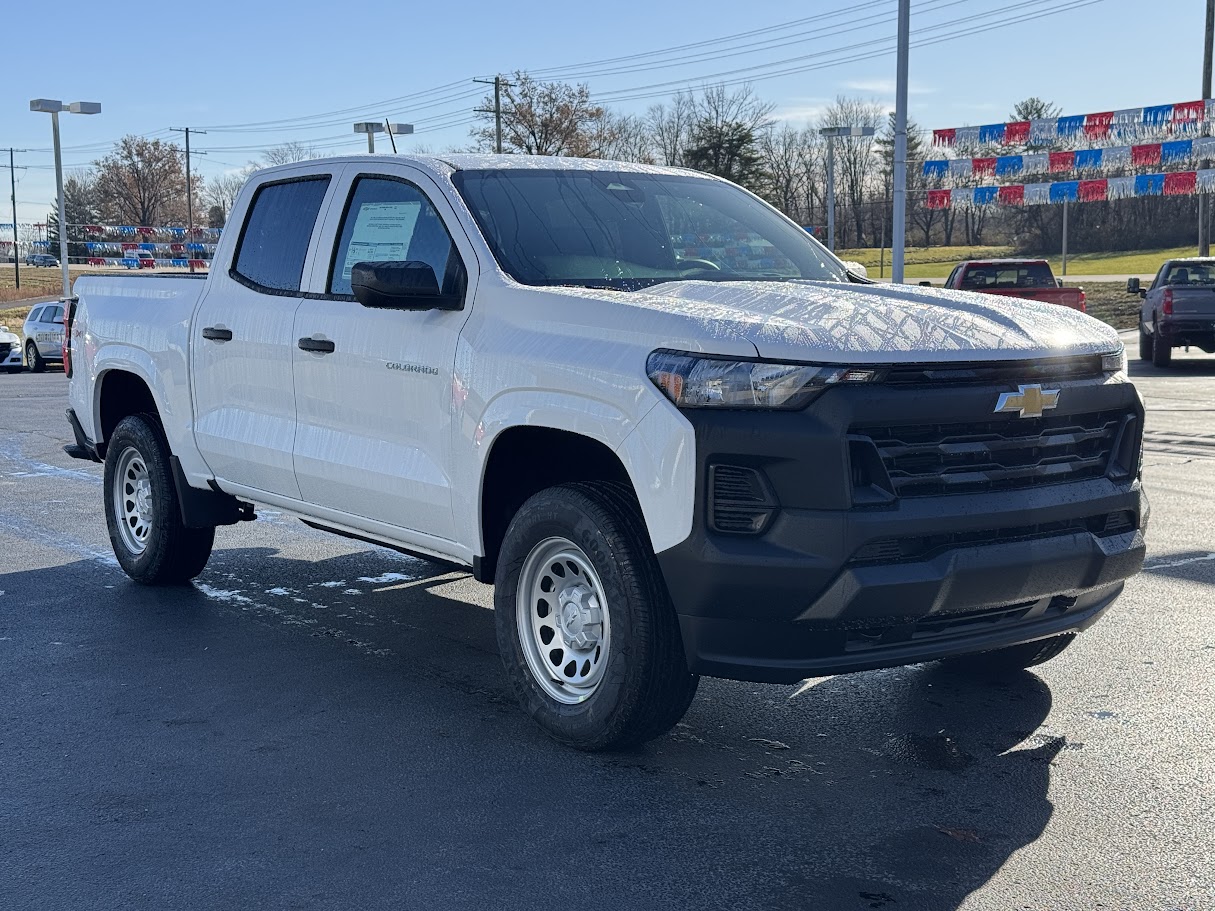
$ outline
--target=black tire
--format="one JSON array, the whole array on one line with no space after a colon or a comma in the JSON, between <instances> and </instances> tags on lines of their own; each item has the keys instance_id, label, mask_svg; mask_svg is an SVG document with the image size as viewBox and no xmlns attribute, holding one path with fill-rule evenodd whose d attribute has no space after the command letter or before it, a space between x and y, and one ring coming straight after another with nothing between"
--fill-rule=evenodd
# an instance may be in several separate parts
<instances>
[{"instance_id":1,"label":"black tire","mask_svg":"<svg viewBox=\"0 0 1215 911\"><path fill-rule=\"evenodd\" d=\"M495 581L495 608L497 636L506 676L523 709L551 736L563 744L587 751L617 749L640 743L666 732L682 718L695 695L700 678L688 671L677 619L649 541L648 532L632 492L617 483L579 483L550 488L531 497L511 520L499 557ZM611 636L602 677L590 696L576 704L564 704L545 691L528 664L519 627L518 598L521 571L534 548L555 537L567 539L583 552L602 584Z\"/></svg>"},{"instance_id":2,"label":"black tire","mask_svg":"<svg viewBox=\"0 0 1215 911\"><path fill-rule=\"evenodd\" d=\"M1152 360L1153 350L1153 343L1152 336L1147 333L1141 325L1139 329L1139 356L1140 360L1148 361Z\"/></svg>"},{"instance_id":3,"label":"black tire","mask_svg":"<svg viewBox=\"0 0 1215 911\"><path fill-rule=\"evenodd\" d=\"M991 677L1010 674L1045 662L1057 656L1073 643L1077 635L1071 633L999 649L942 660L942 664L952 670L977 676Z\"/></svg>"},{"instance_id":4,"label":"black tire","mask_svg":"<svg viewBox=\"0 0 1215 911\"><path fill-rule=\"evenodd\" d=\"M182 523L179 502L171 471L169 446L156 416L145 414L126 417L119 423L107 444L103 488L107 525L114 552L123 570L135 581L147 585L165 585L184 584L201 573L211 555L215 528L190 529ZM151 490L146 499L151 504L151 516L142 552L130 547L118 525L124 519L118 514L119 505L116 501L116 486L124 480L118 476L124 456L132 448L141 458Z\"/></svg>"},{"instance_id":5,"label":"black tire","mask_svg":"<svg viewBox=\"0 0 1215 911\"><path fill-rule=\"evenodd\" d=\"M1152 336L1153 343L1151 360L1154 366L1161 368L1170 367L1172 356L1172 347L1162 333L1158 324L1155 324Z\"/></svg>"},{"instance_id":6,"label":"black tire","mask_svg":"<svg viewBox=\"0 0 1215 911\"><path fill-rule=\"evenodd\" d=\"M26 361L28 367L31 372L36 373L44 372L46 367L46 363L41 356L35 343L32 341L27 342L25 347Z\"/></svg>"}]
</instances>

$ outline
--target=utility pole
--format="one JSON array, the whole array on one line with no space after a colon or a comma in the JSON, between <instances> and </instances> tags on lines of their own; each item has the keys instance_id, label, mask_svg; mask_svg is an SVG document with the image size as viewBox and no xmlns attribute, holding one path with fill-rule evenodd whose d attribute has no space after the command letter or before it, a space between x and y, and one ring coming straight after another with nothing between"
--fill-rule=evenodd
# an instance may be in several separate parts
<instances>
[{"instance_id":1,"label":"utility pole","mask_svg":"<svg viewBox=\"0 0 1215 911\"><path fill-rule=\"evenodd\" d=\"M8 149L10 161L9 167L10 173L11 200L13 224L13 251L16 289L20 289L20 261L18 245L18 232L15 190L15 171L14 152L27 150Z\"/></svg>"},{"instance_id":2,"label":"utility pole","mask_svg":"<svg viewBox=\"0 0 1215 911\"><path fill-rule=\"evenodd\" d=\"M898 284L904 282L904 265L906 218L907 120L908 92L910 0L899 0L897 33L896 98L894 149L892 246L892 282Z\"/></svg>"},{"instance_id":3,"label":"utility pole","mask_svg":"<svg viewBox=\"0 0 1215 911\"><path fill-rule=\"evenodd\" d=\"M185 128L169 128L173 131L184 133L185 141L185 161L187 192L187 237L191 237L193 228L193 206L190 138L191 132L206 135L205 131L193 130L188 127ZM187 246L187 259L189 270L193 274L193 259L190 255Z\"/></svg>"},{"instance_id":4,"label":"utility pole","mask_svg":"<svg viewBox=\"0 0 1215 911\"><path fill-rule=\"evenodd\" d=\"M1063 203L1062 228L1062 246L1061 275L1066 277L1067 273L1068 247L1068 200L1065 196Z\"/></svg>"},{"instance_id":5,"label":"utility pole","mask_svg":"<svg viewBox=\"0 0 1215 911\"><path fill-rule=\"evenodd\" d=\"M1204 101L1212 97L1212 60L1215 41L1215 0L1207 0L1204 43L1202 95ZM1210 226L1206 211L1210 204L1206 192L1199 192L1198 197L1199 240L1198 247L1198 255L1205 257L1210 255ZM1204 137L1209 133L1205 110L1201 133ZM1204 160L1197 165L1201 168L1207 167L1208 162Z\"/></svg>"},{"instance_id":6,"label":"utility pole","mask_svg":"<svg viewBox=\"0 0 1215 911\"><path fill-rule=\"evenodd\" d=\"M490 109L474 109L478 113L493 113L495 118L495 152L499 154L503 153L502 138L502 122L501 89L505 87L513 87L510 83L504 81L500 75L496 75L493 80L483 79L473 79L474 82L494 86L494 107Z\"/></svg>"}]
</instances>

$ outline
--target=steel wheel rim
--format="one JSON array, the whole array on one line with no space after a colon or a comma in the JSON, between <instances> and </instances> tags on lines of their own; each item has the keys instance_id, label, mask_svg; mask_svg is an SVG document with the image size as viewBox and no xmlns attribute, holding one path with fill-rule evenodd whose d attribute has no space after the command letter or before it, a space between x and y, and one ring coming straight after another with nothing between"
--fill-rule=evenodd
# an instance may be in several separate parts
<instances>
[{"instance_id":1,"label":"steel wheel rim","mask_svg":"<svg viewBox=\"0 0 1215 911\"><path fill-rule=\"evenodd\" d=\"M121 538L126 549L133 554L140 554L146 549L154 519L150 474L143 456L133 447L127 447L120 455L116 463L113 496L115 515Z\"/></svg>"},{"instance_id":2,"label":"steel wheel rim","mask_svg":"<svg viewBox=\"0 0 1215 911\"><path fill-rule=\"evenodd\" d=\"M524 562L517 591L516 612L519 637L526 662L534 680L549 697L562 704L575 705L590 699L602 681L610 653L610 616L601 581L588 557L577 545L565 538L551 537L535 545Z\"/></svg>"}]
</instances>

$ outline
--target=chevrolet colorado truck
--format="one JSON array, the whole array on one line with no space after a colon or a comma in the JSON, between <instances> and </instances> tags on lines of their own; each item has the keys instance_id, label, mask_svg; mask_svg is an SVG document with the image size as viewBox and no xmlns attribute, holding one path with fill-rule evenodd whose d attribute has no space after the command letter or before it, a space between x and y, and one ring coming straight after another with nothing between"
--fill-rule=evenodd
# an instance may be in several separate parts
<instances>
[{"instance_id":1,"label":"chevrolet colorado truck","mask_svg":"<svg viewBox=\"0 0 1215 911\"><path fill-rule=\"evenodd\" d=\"M1013 311L984 295L864 282L778 211L736 185L691 171L569 158L345 156L258 171L239 194L209 275L82 276L75 284L65 349L74 455L104 461L104 510L116 558L142 584L185 583L205 568L218 527L254 517L255 503L298 514L308 525L458 566L495 587L495 621L505 674L526 711L556 739L583 749L607 749L653 737L675 725L693 699L700 675L776 683L939 659L982 671L1017 669L1051 659L1103 614L1142 565L1148 508L1139 479L1143 410L1116 333L1078 311L1028 301Z\"/></svg>"},{"instance_id":2,"label":"chevrolet colorado truck","mask_svg":"<svg viewBox=\"0 0 1215 911\"><path fill-rule=\"evenodd\" d=\"M1193 345L1208 353L1215 353L1215 258L1184 258L1165 261L1149 287L1143 288L1138 277L1128 278L1127 291L1142 298L1139 325L1139 357L1161 367L1170 366L1173 347Z\"/></svg>"},{"instance_id":3,"label":"chevrolet colorado truck","mask_svg":"<svg viewBox=\"0 0 1215 911\"><path fill-rule=\"evenodd\" d=\"M1039 259L1031 260L1017 259L969 260L957 265L943 286L948 288L1045 302L1086 312L1086 295L1082 289L1062 286L1055 278L1047 261Z\"/></svg>"}]
</instances>

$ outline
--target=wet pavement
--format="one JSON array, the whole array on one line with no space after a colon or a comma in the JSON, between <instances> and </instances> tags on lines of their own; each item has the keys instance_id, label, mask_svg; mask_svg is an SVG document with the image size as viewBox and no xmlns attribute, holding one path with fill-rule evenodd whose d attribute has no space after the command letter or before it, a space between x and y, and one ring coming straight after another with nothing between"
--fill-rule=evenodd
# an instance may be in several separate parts
<instances>
[{"instance_id":1,"label":"wet pavement","mask_svg":"<svg viewBox=\"0 0 1215 911\"><path fill-rule=\"evenodd\" d=\"M684 722L672 733L630 753L586 756L552 744L512 705L499 672L489 588L427 563L308 529L288 516L264 509L258 522L220 530L209 568L189 589L153 590L131 584L112 561L101 505L100 467L64 456L66 380L58 373L0 378L0 908L287 908L870 909L1215 909L1215 479L1215 358L1181 355L1168 373L1131 363L1149 407L1146 474L1153 505L1149 565L1107 617L1060 658L1002 684L975 683L930 665L824 679L787 687L706 680Z\"/></svg>"}]
</instances>

